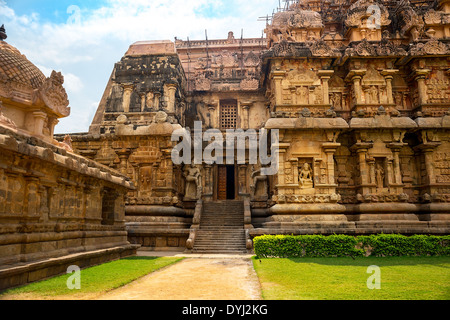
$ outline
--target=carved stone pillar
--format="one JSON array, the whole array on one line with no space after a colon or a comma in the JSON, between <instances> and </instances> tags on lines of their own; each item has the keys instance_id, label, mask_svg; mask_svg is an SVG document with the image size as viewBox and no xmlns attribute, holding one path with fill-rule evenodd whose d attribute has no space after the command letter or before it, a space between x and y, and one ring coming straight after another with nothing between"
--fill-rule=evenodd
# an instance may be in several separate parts
<instances>
[{"instance_id":1,"label":"carved stone pillar","mask_svg":"<svg viewBox=\"0 0 450 320\"><path fill-rule=\"evenodd\" d=\"M217 128L216 120L216 116L215 111L216 113L216 107L214 105L210 104L207 105L207 106L209 117L209 124L210 128Z\"/></svg>"},{"instance_id":2,"label":"carved stone pillar","mask_svg":"<svg viewBox=\"0 0 450 320\"><path fill-rule=\"evenodd\" d=\"M323 159L317 158L314 160L313 167L313 176L314 186L317 186L321 184L321 168L323 161Z\"/></svg>"},{"instance_id":3,"label":"carved stone pillar","mask_svg":"<svg viewBox=\"0 0 450 320\"><path fill-rule=\"evenodd\" d=\"M291 144L281 143L279 145L279 161L278 180L278 184L283 185L285 184L285 162L286 154L287 150L290 145Z\"/></svg>"},{"instance_id":4,"label":"carved stone pillar","mask_svg":"<svg viewBox=\"0 0 450 320\"><path fill-rule=\"evenodd\" d=\"M324 104L326 105L330 104L329 93L329 81L334 73L334 70L319 70L318 74L320 77L322 81L323 97Z\"/></svg>"},{"instance_id":5,"label":"carved stone pillar","mask_svg":"<svg viewBox=\"0 0 450 320\"><path fill-rule=\"evenodd\" d=\"M403 143L392 143L387 146L392 150L393 156L393 161L394 179L394 183L398 185L399 185L403 184L400 163L400 152L402 148L405 144Z\"/></svg>"},{"instance_id":6,"label":"carved stone pillar","mask_svg":"<svg viewBox=\"0 0 450 320\"><path fill-rule=\"evenodd\" d=\"M33 133L38 136L42 136L43 135L43 131L44 123L47 117L47 114L44 112L36 111L38 112L33 112L34 122L34 129Z\"/></svg>"},{"instance_id":7,"label":"carved stone pillar","mask_svg":"<svg viewBox=\"0 0 450 320\"><path fill-rule=\"evenodd\" d=\"M336 184L335 177L335 172L334 155L336 152L337 148L341 146L341 144L339 143L324 143L322 147L327 156L326 161L326 165L328 176L328 185L332 185Z\"/></svg>"},{"instance_id":8,"label":"carved stone pillar","mask_svg":"<svg viewBox=\"0 0 450 320\"><path fill-rule=\"evenodd\" d=\"M370 158L366 160L369 166L370 184L375 185L376 185L376 173L375 169L376 161L374 158Z\"/></svg>"},{"instance_id":9,"label":"carved stone pillar","mask_svg":"<svg viewBox=\"0 0 450 320\"><path fill-rule=\"evenodd\" d=\"M277 106L283 104L282 95L282 88L281 84L286 73L287 72L278 70L272 72L272 77L274 84L275 103Z\"/></svg>"},{"instance_id":10,"label":"carved stone pillar","mask_svg":"<svg viewBox=\"0 0 450 320\"><path fill-rule=\"evenodd\" d=\"M394 159L392 158L387 158L386 161L387 174L386 175L387 179L387 183L388 187L391 187L394 181L393 172L393 165Z\"/></svg>"},{"instance_id":11,"label":"carved stone pillar","mask_svg":"<svg viewBox=\"0 0 450 320\"><path fill-rule=\"evenodd\" d=\"M425 82L426 78L431 71L432 70L426 69L417 69L419 70L415 70L414 77L415 81L417 81L418 89L419 100L419 104L422 105L426 104L428 100L427 90L427 86Z\"/></svg>"},{"instance_id":12,"label":"carved stone pillar","mask_svg":"<svg viewBox=\"0 0 450 320\"><path fill-rule=\"evenodd\" d=\"M127 165L128 159L131 153L131 150L127 149L120 149L122 150L117 150L116 153L118 156L120 160L119 169L120 172L125 175L127 174Z\"/></svg>"},{"instance_id":13,"label":"carved stone pillar","mask_svg":"<svg viewBox=\"0 0 450 320\"><path fill-rule=\"evenodd\" d=\"M59 122L59 120L55 118L49 118L48 122L49 124L50 132L50 136L53 137L54 135L54 130L56 126Z\"/></svg>"},{"instance_id":14,"label":"carved stone pillar","mask_svg":"<svg viewBox=\"0 0 450 320\"><path fill-rule=\"evenodd\" d=\"M144 112L145 111L146 101L146 94L144 93L140 95L141 99L141 112Z\"/></svg>"},{"instance_id":15,"label":"carved stone pillar","mask_svg":"<svg viewBox=\"0 0 450 320\"><path fill-rule=\"evenodd\" d=\"M437 147L441 144L438 142L428 142L418 146L415 149L419 151L424 155L425 167L426 171L427 181L422 181L425 183L431 184L435 184L436 182L436 178L435 174L433 157L433 153L436 147Z\"/></svg>"},{"instance_id":16,"label":"carved stone pillar","mask_svg":"<svg viewBox=\"0 0 450 320\"><path fill-rule=\"evenodd\" d=\"M363 103L363 99L361 83L362 78L368 70L351 70L347 76L347 81L351 81L353 84L353 88L355 96L355 103L357 104L361 104Z\"/></svg>"},{"instance_id":17,"label":"carved stone pillar","mask_svg":"<svg viewBox=\"0 0 450 320\"><path fill-rule=\"evenodd\" d=\"M123 111L127 114L130 110L131 95L133 91L134 87L134 86L130 84L131 85L124 85L123 87L124 91L123 96Z\"/></svg>"},{"instance_id":18,"label":"carved stone pillar","mask_svg":"<svg viewBox=\"0 0 450 320\"><path fill-rule=\"evenodd\" d=\"M170 114L175 113L175 102L176 104L175 97L178 86L177 84L168 84L166 85L167 91L167 112Z\"/></svg>"},{"instance_id":19,"label":"carved stone pillar","mask_svg":"<svg viewBox=\"0 0 450 320\"><path fill-rule=\"evenodd\" d=\"M380 73L385 77L386 83L387 103L390 104L394 104L394 100L392 86L393 76L400 70L384 70Z\"/></svg>"},{"instance_id":20,"label":"carved stone pillar","mask_svg":"<svg viewBox=\"0 0 450 320\"><path fill-rule=\"evenodd\" d=\"M291 163L291 167L293 171L293 183L297 185L299 185L299 170L298 166L299 166L298 162L298 158L294 158L290 160Z\"/></svg>"},{"instance_id":21,"label":"carved stone pillar","mask_svg":"<svg viewBox=\"0 0 450 320\"><path fill-rule=\"evenodd\" d=\"M369 180L370 174L368 166L366 156L367 158L367 153L370 148L372 148L372 144L370 143L356 143L352 148L358 155L358 160L360 172L360 183L362 187L367 187L368 183L369 185Z\"/></svg>"},{"instance_id":22,"label":"carved stone pillar","mask_svg":"<svg viewBox=\"0 0 450 320\"><path fill-rule=\"evenodd\" d=\"M154 109L155 111L159 111L160 109L160 105L161 93L159 92L155 92L154 95L154 104L153 102Z\"/></svg>"},{"instance_id":23,"label":"carved stone pillar","mask_svg":"<svg viewBox=\"0 0 450 320\"><path fill-rule=\"evenodd\" d=\"M241 104L243 112L243 122L242 127L244 130L248 130L250 128L249 119L249 112L250 106L253 104L250 102L241 102Z\"/></svg>"},{"instance_id":24,"label":"carved stone pillar","mask_svg":"<svg viewBox=\"0 0 450 320\"><path fill-rule=\"evenodd\" d=\"M212 165L206 165L204 166L205 178L205 192L203 196L205 197L205 200L212 200L213 196L213 188Z\"/></svg>"},{"instance_id":25,"label":"carved stone pillar","mask_svg":"<svg viewBox=\"0 0 450 320\"><path fill-rule=\"evenodd\" d=\"M248 178L247 173L248 165L244 164L238 166L238 176L239 182L238 180L239 189L238 193L242 196L248 196L249 194L249 192L247 184Z\"/></svg>"}]
</instances>

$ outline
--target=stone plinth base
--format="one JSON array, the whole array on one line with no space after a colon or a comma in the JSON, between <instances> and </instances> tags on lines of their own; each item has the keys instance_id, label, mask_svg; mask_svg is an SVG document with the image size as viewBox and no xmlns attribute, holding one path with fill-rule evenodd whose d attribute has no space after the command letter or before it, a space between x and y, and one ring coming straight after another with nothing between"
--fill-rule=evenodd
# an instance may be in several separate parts
<instances>
[{"instance_id":1,"label":"stone plinth base","mask_svg":"<svg viewBox=\"0 0 450 320\"><path fill-rule=\"evenodd\" d=\"M130 244L111 248L74 254L64 256L30 263L23 263L1 267L0 270L0 290L19 286L51 277L66 273L69 266L75 265L82 269L126 257L135 255L139 246Z\"/></svg>"},{"instance_id":2,"label":"stone plinth base","mask_svg":"<svg viewBox=\"0 0 450 320\"><path fill-rule=\"evenodd\" d=\"M379 220L377 221L356 221L352 222L334 221L286 222L269 222L264 224L262 228L250 230L250 236L253 238L257 236L269 234L272 235L310 235L319 234L323 235L342 234L359 235L378 234L382 233L389 234L398 234L411 235L418 234L441 235L446 235L450 229L450 223L447 221L416 221L400 220L394 221Z\"/></svg>"},{"instance_id":3,"label":"stone plinth base","mask_svg":"<svg viewBox=\"0 0 450 320\"><path fill-rule=\"evenodd\" d=\"M190 229L171 229L162 227L156 228L141 226L142 227L135 226L131 227L128 227L129 239L130 243L137 244L142 246L141 250L152 251L183 251L186 247L186 242L189 237Z\"/></svg>"}]
</instances>

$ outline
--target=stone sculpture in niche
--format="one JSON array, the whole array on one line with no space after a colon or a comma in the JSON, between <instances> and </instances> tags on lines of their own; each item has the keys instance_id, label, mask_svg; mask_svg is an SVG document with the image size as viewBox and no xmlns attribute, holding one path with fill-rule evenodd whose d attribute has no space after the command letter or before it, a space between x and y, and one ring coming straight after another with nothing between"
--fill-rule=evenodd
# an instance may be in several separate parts
<instances>
[{"instance_id":1,"label":"stone sculpture in niche","mask_svg":"<svg viewBox=\"0 0 450 320\"><path fill-rule=\"evenodd\" d=\"M300 187L303 188L313 188L313 173L311 167L308 163L304 163L300 170L299 175L299 179Z\"/></svg>"},{"instance_id":2,"label":"stone sculpture in niche","mask_svg":"<svg viewBox=\"0 0 450 320\"><path fill-rule=\"evenodd\" d=\"M377 188L383 188L384 186L384 179L385 173L383 168L381 164L377 162L375 171L376 173L376 180Z\"/></svg>"}]
</instances>

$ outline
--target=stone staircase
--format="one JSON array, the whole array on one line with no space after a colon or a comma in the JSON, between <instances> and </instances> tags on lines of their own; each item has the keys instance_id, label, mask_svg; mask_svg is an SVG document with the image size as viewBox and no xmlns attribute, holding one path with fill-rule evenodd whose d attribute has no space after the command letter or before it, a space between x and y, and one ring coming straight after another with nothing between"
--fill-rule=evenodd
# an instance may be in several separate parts
<instances>
[{"instance_id":1,"label":"stone staircase","mask_svg":"<svg viewBox=\"0 0 450 320\"><path fill-rule=\"evenodd\" d=\"M193 253L217 253L240 254L246 253L246 244L244 225L244 205L243 201L223 201L221 202L205 202L203 205L203 210L200 224L200 228L197 232L196 239L194 244Z\"/></svg>"}]
</instances>

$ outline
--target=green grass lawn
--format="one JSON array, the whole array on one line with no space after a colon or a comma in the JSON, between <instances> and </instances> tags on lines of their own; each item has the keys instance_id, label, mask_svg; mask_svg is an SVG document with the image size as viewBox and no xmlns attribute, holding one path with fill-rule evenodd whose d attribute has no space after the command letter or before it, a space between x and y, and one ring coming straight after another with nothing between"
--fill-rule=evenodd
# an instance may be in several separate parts
<instances>
[{"instance_id":1,"label":"green grass lawn","mask_svg":"<svg viewBox=\"0 0 450 320\"><path fill-rule=\"evenodd\" d=\"M390 257L380 258L370 257L368 258L314 258L268 259L253 258L253 264L261 282L263 298L267 300L450 300L450 257ZM367 280L372 274L367 273L367 268L372 265L379 266L381 271L381 289L369 290L367 286Z\"/></svg>"},{"instance_id":2,"label":"green grass lawn","mask_svg":"<svg viewBox=\"0 0 450 320\"><path fill-rule=\"evenodd\" d=\"M5 299L91 299L109 291L118 288L146 275L157 270L182 260L182 258L175 258L163 257L159 258L149 257L130 257L85 269L81 271L81 290L70 290L67 286L67 281L71 274L63 275L17 288L8 290L0 294L0 300Z\"/></svg>"}]
</instances>

